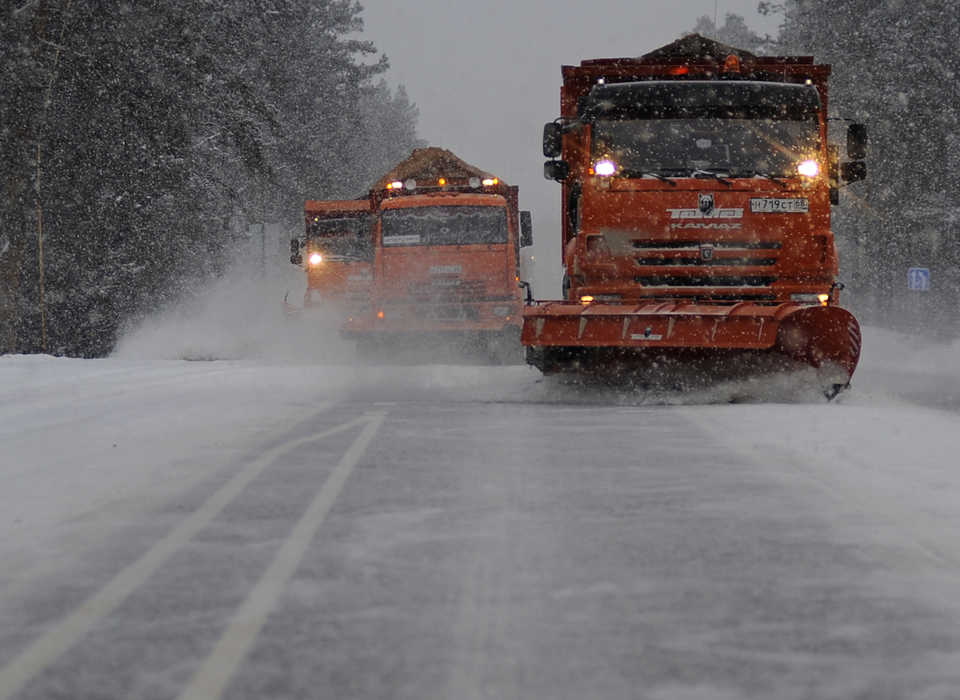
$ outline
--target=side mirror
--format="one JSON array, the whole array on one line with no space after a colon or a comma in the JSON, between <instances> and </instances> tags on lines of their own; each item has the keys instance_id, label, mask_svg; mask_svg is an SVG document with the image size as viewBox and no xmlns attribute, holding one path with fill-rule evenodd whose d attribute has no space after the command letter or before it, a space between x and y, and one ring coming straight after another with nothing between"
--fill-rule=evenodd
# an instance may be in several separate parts
<instances>
[{"instance_id":1,"label":"side mirror","mask_svg":"<svg viewBox=\"0 0 960 700\"><path fill-rule=\"evenodd\" d=\"M841 163L841 175L843 180L848 183L851 183L865 180L867 175L866 163L860 160Z\"/></svg>"},{"instance_id":2,"label":"side mirror","mask_svg":"<svg viewBox=\"0 0 960 700\"><path fill-rule=\"evenodd\" d=\"M544 177L549 180L564 181L569 177L570 171L569 163L561 160L555 160L544 163Z\"/></svg>"},{"instance_id":3,"label":"side mirror","mask_svg":"<svg viewBox=\"0 0 960 700\"><path fill-rule=\"evenodd\" d=\"M533 245L532 220L531 211L520 211L520 247L528 247Z\"/></svg>"},{"instance_id":4,"label":"side mirror","mask_svg":"<svg viewBox=\"0 0 960 700\"><path fill-rule=\"evenodd\" d=\"M545 124L543 131L543 139L542 148L544 156L550 158L556 158L560 156L562 151L562 129L561 125L555 122Z\"/></svg>"},{"instance_id":5,"label":"side mirror","mask_svg":"<svg viewBox=\"0 0 960 700\"><path fill-rule=\"evenodd\" d=\"M867 128L865 124L854 123L848 126L847 135L847 153L849 158L857 160L865 159L866 155L866 150L868 141L867 132Z\"/></svg>"},{"instance_id":6,"label":"side mirror","mask_svg":"<svg viewBox=\"0 0 960 700\"><path fill-rule=\"evenodd\" d=\"M298 265L302 264L303 260L300 251L301 243L300 239L295 238L290 241L290 249L291 253L290 260L292 264Z\"/></svg>"}]
</instances>

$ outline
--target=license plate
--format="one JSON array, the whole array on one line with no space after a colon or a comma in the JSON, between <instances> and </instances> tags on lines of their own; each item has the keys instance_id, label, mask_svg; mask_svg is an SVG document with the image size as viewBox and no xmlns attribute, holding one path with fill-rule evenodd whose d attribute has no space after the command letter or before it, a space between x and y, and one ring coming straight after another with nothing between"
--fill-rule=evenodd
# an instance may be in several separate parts
<instances>
[{"instance_id":1,"label":"license plate","mask_svg":"<svg viewBox=\"0 0 960 700\"><path fill-rule=\"evenodd\" d=\"M804 214L809 212L809 198L752 198L750 201L750 211L753 213L800 213Z\"/></svg>"}]
</instances>

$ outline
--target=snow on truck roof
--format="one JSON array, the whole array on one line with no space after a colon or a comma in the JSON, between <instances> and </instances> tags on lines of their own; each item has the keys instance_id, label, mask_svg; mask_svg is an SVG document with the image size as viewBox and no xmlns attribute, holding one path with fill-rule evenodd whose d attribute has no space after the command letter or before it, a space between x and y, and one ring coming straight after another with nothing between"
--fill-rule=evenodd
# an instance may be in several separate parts
<instances>
[{"instance_id":1,"label":"snow on truck roof","mask_svg":"<svg viewBox=\"0 0 960 700\"><path fill-rule=\"evenodd\" d=\"M640 60L647 60L661 58L711 58L721 61L731 55L735 55L742 60L746 58L756 58L756 55L748 51L707 38L694 32L660 48L641 56Z\"/></svg>"},{"instance_id":2,"label":"snow on truck roof","mask_svg":"<svg viewBox=\"0 0 960 700\"><path fill-rule=\"evenodd\" d=\"M608 66L649 65L674 64L678 62L701 62L722 64L728 56L735 55L743 64L781 65L814 64L813 56L764 56L693 33L679 39L655 50L637 57L588 59L580 62L583 68Z\"/></svg>"},{"instance_id":3,"label":"snow on truck roof","mask_svg":"<svg viewBox=\"0 0 960 700\"><path fill-rule=\"evenodd\" d=\"M436 147L414 149L411 155L399 163L379 180L371 189L376 190L386 189L388 184L398 181L402 182L409 179L422 180L436 180L442 177L450 179L468 179L472 177L483 179L493 179L494 175L470 165L448 150Z\"/></svg>"}]
</instances>

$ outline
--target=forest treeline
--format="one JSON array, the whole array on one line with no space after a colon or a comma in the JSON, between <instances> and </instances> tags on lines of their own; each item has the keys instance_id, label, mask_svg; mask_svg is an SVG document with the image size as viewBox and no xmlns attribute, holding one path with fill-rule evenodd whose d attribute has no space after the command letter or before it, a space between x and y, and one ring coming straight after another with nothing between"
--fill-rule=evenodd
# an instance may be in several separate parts
<instances>
[{"instance_id":1,"label":"forest treeline","mask_svg":"<svg viewBox=\"0 0 960 700\"><path fill-rule=\"evenodd\" d=\"M814 55L818 62L833 64L830 113L838 119L855 119L869 125L868 180L843 189L841 205L834 208L834 228L840 253L841 277L847 288L843 298L864 324L887 327L949 341L960 336L960 38L960 14L955 0L786 0L782 2L758 2L760 9L782 20L778 36L762 37L748 29L749 20L730 14L714 34L719 40L762 53ZM929 268L932 288L928 291L908 290L908 268ZM695 29L709 35L714 29L711 18L702 17ZM835 140L842 143L842 121L835 121Z\"/></svg>"},{"instance_id":2,"label":"forest treeline","mask_svg":"<svg viewBox=\"0 0 960 700\"><path fill-rule=\"evenodd\" d=\"M950 341L960 335L960 44L960 11L953 0L842 0L802 0L789 8L784 40L788 47L805 47L833 66L832 112L841 117L855 118L870 125L870 140L867 181L850 187L841 207L835 210L842 269L850 291L847 297L863 322ZM931 288L929 292L907 290L908 268L930 268Z\"/></svg>"},{"instance_id":3,"label":"forest treeline","mask_svg":"<svg viewBox=\"0 0 960 700\"><path fill-rule=\"evenodd\" d=\"M362 28L361 7L351 0L205 0L191 3L46 0L4 0L0 24L0 143L4 190L0 211L0 352L40 352L76 356L101 356L111 351L123 326L161 308L220 273L252 222L273 221L298 226L305 198L354 197L415 146L417 113L401 88L392 93L380 77L388 65L372 44L358 39Z\"/></svg>"}]
</instances>

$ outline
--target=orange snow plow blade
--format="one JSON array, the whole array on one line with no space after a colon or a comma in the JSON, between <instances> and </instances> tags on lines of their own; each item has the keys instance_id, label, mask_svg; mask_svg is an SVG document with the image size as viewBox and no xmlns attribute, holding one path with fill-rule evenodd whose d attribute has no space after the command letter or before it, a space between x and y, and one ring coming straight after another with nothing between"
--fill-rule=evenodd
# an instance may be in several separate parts
<instances>
[{"instance_id":1,"label":"orange snow plow blade","mask_svg":"<svg viewBox=\"0 0 960 700\"><path fill-rule=\"evenodd\" d=\"M768 371L784 371L806 365L816 369L823 391L831 397L847 386L859 359L861 335L858 323L851 313L837 306L810 306L790 302L766 306L753 303L721 304L652 301L633 306L596 303L548 302L524 307L521 341L527 348L528 361L546 374L571 372L610 377L652 368L667 360L719 361L708 366L722 378L741 378Z\"/></svg>"}]
</instances>

